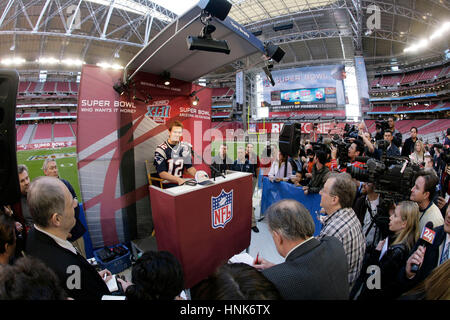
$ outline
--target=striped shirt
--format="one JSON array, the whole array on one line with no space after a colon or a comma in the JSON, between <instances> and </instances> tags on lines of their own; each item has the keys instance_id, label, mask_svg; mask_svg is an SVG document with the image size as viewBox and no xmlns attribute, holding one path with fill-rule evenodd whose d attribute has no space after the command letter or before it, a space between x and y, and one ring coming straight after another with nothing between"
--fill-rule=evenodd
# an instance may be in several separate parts
<instances>
[{"instance_id":1,"label":"striped shirt","mask_svg":"<svg viewBox=\"0 0 450 320\"><path fill-rule=\"evenodd\" d=\"M355 213L352 208L341 208L333 214L326 216L323 223L323 227L318 237L319 240L326 236L333 236L340 240L343 245L347 257L348 265L348 277L349 285L351 288L358 277L361 270L366 246L365 239L363 235L361 225Z\"/></svg>"}]
</instances>

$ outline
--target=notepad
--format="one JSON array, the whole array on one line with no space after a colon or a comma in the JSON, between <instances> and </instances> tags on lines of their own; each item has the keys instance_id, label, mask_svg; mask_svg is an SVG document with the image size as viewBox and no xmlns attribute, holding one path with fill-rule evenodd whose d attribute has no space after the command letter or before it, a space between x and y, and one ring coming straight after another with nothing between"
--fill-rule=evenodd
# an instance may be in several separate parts
<instances>
[{"instance_id":1,"label":"notepad","mask_svg":"<svg viewBox=\"0 0 450 320\"><path fill-rule=\"evenodd\" d=\"M254 260L255 260L252 256L247 253L240 253L242 254L237 254L232 257L229 259L229 263L243 263L253 266Z\"/></svg>"},{"instance_id":2,"label":"notepad","mask_svg":"<svg viewBox=\"0 0 450 320\"><path fill-rule=\"evenodd\" d=\"M101 300L126 300L126 296L121 296L107 295L103 295Z\"/></svg>"},{"instance_id":3,"label":"notepad","mask_svg":"<svg viewBox=\"0 0 450 320\"><path fill-rule=\"evenodd\" d=\"M112 275L111 279L107 282L106 283L107 286L110 292L113 292L118 291L118 286L117 284L116 275Z\"/></svg>"}]
</instances>

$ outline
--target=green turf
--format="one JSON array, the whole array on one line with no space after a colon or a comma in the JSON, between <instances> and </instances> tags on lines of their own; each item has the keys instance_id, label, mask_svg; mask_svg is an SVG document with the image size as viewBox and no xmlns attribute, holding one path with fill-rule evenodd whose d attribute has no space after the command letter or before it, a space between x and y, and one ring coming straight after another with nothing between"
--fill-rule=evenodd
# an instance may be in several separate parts
<instances>
[{"instance_id":1,"label":"green turf","mask_svg":"<svg viewBox=\"0 0 450 320\"><path fill-rule=\"evenodd\" d=\"M247 143L246 142L242 142L226 141L227 149L227 154L231 159L235 160L237 157L237 147L240 146L245 147ZM262 142L258 143L254 142L250 142L254 145L254 152L259 156L261 156L266 147L267 143L268 142ZM218 141L213 141L211 144L211 154L213 158L219 151L220 145L224 142ZM276 141L272 141L271 144L273 145L277 145Z\"/></svg>"},{"instance_id":2,"label":"green turf","mask_svg":"<svg viewBox=\"0 0 450 320\"><path fill-rule=\"evenodd\" d=\"M45 159L43 157L35 159L31 157L47 156L56 155L56 156L61 155L74 154L71 156L56 159L60 178L68 180L73 187L77 195L78 200L82 202L78 178L76 155L76 147L67 147L69 148L46 149L33 150L17 151L17 164L25 164L28 168L31 181L36 177L44 175L42 168L43 163Z\"/></svg>"},{"instance_id":3,"label":"green turf","mask_svg":"<svg viewBox=\"0 0 450 320\"><path fill-rule=\"evenodd\" d=\"M74 155L70 157L56 158L60 177L69 181L74 189L80 202L82 201L79 184L76 157L76 147L67 147L69 148L47 149L17 151L17 160L18 164L24 164L28 167L30 179L32 180L37 177L44 175L43 172L42 167L44 160L43 156L68 154L73 153ZM233 142L231 141L226 143L228 147L228 156L234 160L237 158L237 147L241 146L245 147L246 143L244 142ZM253 143L255 152L260 156L266 145L265 141L264 143ZM212 156L218 153L221 142L217 141L213 141L211 146L212 148ZM33 159L32 157L38 157L41 156L41 158Z\"/></svg>"}]
</instances>

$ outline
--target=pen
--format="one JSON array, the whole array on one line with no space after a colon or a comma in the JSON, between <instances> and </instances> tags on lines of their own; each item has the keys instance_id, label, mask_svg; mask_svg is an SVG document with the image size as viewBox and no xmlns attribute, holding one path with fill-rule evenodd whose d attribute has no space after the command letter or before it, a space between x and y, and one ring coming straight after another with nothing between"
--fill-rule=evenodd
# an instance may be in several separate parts
<instances>
[{"instance_id":1,"label":"pen","mask_svg":"<svg viewBox=\"0 0 450 320\"><path fill-rule=\"evenodd\" d=\"M258 264L259 253L258 251L254 264Z\"/></svg>"},{"instance_id":2,"label":"pen","mask_svg":"<svg viewBox=\"0 0 450 320\"><path fill-rule=\"evenodd\" d=\"M103 276L103 280L105 281L107 277L107 276L106 272Z\"/></svg>"}]
</instances>

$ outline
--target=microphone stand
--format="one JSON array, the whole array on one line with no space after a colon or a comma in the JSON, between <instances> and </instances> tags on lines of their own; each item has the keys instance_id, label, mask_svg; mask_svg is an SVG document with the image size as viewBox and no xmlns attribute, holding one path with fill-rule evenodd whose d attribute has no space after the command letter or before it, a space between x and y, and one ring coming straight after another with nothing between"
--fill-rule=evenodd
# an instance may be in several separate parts
<instances>
[{"instance_id":1,"label":"microphone stand","mask_svg":"<svg viewBox=\"0 0 450 320\"><path fill-rule=\"evenodd\" d=\"M208 165L211 170L211 171L213 174L213 180L215 183L216 174L223 177L225 180L225 175L220 171L213 166L212 165ZM203 159L193 150L193 146L191 146L191 153L198 159L203 162Z\"/></svg>"}]
</instances>

